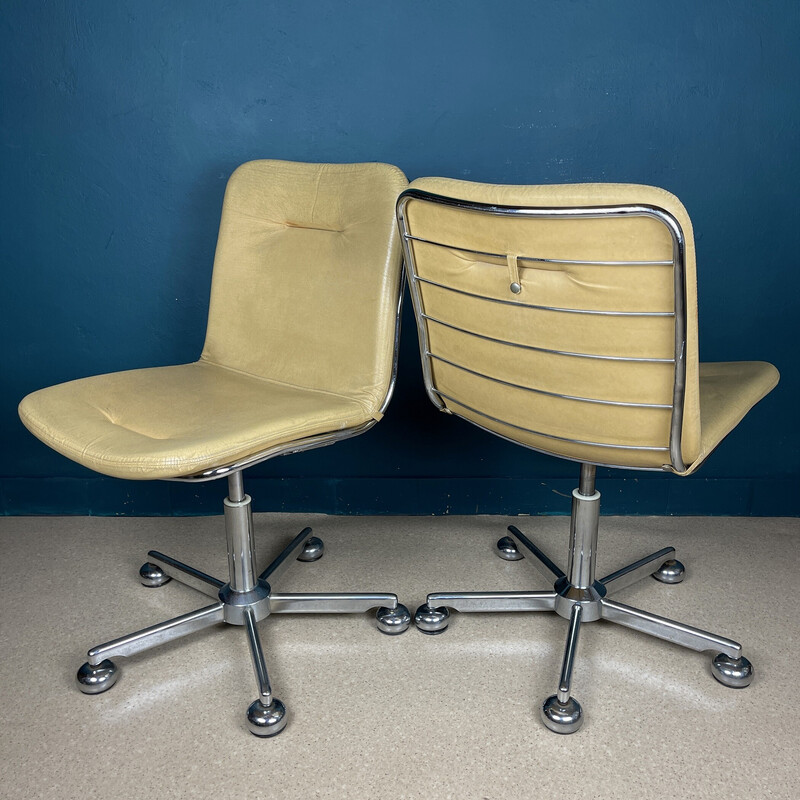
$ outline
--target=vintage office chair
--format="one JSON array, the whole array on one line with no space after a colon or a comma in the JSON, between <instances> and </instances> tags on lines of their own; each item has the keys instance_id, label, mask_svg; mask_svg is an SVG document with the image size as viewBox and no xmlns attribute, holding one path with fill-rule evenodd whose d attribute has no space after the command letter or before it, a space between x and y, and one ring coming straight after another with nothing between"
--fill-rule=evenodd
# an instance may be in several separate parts
<instances>
[{"instance_id":1,"label":"vintage office chair","mask_svg":"<svg viewBox=\"0 0 800 800\"><path fill-rule=\"evenodd\" d=\"M256 623L273 613L359 613L378 606L378 629L387 634L401 633L411 624L408 612L393 593L280 593L272 588L280 575L294 560L313 561L323 555L323 543L306 527L263 572L256 572L250 496L244 493L242 470L266 459L334 443L366 431L382 418L394 386L401 292L401 251L394 218L395 198L408 184L400 169L384 164L319 165L276 161L253 161L237 168L227 186L215 260L206 341L200 360L192 364L114 373L62 384L30 394L20 405L20 417L31 432L60 453L96 471L119 478L200 481L228 478L228 496L224 503L230 573L227 583L152 550L139 574L145 586L160 586L173 578L215 598L209 606L92 648L77 675L79 689L90 694L106 691L119 677L113 656L128 656L221 622L245 627L254 661L259 697L247 710L249 730L260 737L278 734L286 724L285 706L272 695Z\"/></svg>"},{"instance_id":2,"label":"vintage office chair","mask_svg":"<svg viewBox=\"0 0 800 800\"><path fill-rule=\"evenodd\" d=\"M513 525L497 546L500 557L517 561L523 549L554 586L550 592L436 592L415 614L416 625L425 633L440 633L448 626L449 608L464 611L554 611L570 621L558 692L543 703L542 718L551 731L570 734L582 725L582 708L569 693L580 623L604 619L701 651L714 649L713 675L727 686L744 687L752 680L752 668L737 642L610 600L611 595L648 575L670 584L683 580L684 569L673 548L665 548L597 581L595 572L600 493L595 490L596 465L691 474L754 405L778 383L777 369L763 362L698 364L695 256L691 223L681 203L665 190L634 185L493 186L446 179L419 179L399 198L397 211L418 327L424 375L430 400L438 407L514 443L581 463L580 486L573 492L569 565L566 573Z\"/></svg>"}]
</instances>

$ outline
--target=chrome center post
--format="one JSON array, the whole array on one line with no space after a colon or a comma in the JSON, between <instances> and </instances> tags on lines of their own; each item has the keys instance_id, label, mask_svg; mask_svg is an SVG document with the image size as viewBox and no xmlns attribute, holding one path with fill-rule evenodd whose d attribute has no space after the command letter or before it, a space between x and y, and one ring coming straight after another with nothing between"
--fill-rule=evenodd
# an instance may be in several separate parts
<instances>
[{"instance_id":1,"label":"chrome center post","mask_svg":"<svg viewBox=\"0 0 800 800\"><path fill-rule=\"evenodd\" d=\"M572 492L572 508L570 526L569 560L567 574L557 579L554 588L558 596L555 603L555 611L564 618L571 619L573 607L578 603L581 607L581 622L592 622L601 617L601 600L606 594L605 588L595 577L595 569L598 537L600 506L600 494L595 487L596 466L582 463L579 487Z\"/></svg>"},{"instance_id":2,"label":"chrome center post","mask_svg":"<svg viewBox=\"0 0 800 800\"><path fill-rule=\"evenodd\" d=\"M250 617L256 623L270 614L270 583L256 575L256 566L251 497L244 492L242 474L239 470L228 476L228 497L223 501L229 566L229 582L220 589L219 596L224 605L224 618L226 622L237 625L245 625Z\"/></svg>"}]
</instances>

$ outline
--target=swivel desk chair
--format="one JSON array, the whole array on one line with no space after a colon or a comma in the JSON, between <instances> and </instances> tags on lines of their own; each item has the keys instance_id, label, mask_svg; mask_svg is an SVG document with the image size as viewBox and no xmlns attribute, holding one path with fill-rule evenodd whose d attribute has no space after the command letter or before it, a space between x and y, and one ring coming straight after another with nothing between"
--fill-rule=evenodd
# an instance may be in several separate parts
<instances>
[{"instance_id":1,"label":"swivel desk chair","mask_svg":"<svg viewBox=\"0 0 800 800\"><path fill-rule=\"evenodd\" d=\"M97 472L125 479L198 482L227 478L228 496L224 501L229 567L228 583L153 550L139 573L144 586L157 587L173 578L215 599L209 606L91 648L77 675L79 689L91 695L111 688L120 674L112 657L128 656L222 622L246 628L260 694L246 713L250 732L258 736L274 736L286 727L286 708L272 693L256 623L274 613L358 613L378 607L378 628L386 634L401 634L411 623L407 609L390 593L279 593L272 587L293 560L314 561L323 554L323 543L306 527L264 571L256 572L250 497L244 491L242 470L267 459L329 445L364 432L381 419L391 396L395 378L402 276L401 251L393 213L397 195L408 183L398 168L383 164L320 165L277 161L253 161L240 166L228 180L215 259L205 348L197 363L121 372L69 382L31 393L19 406L20 418L33 434L60 453Z\"/></svg>"},{"instance_id":2,"label":"swivel desk chair","mask_svg":"<svg viewBox=\"0 0 800 800\"><path fill-rule=\"evenodd\" d=\"M712 674L726 686L745 687L752 679L752 667L738 642L613 601L610 596L648 575L670 584L682 581L685 572L672 547L665 548L597 580L595 575L600 493L594 488L597 465L690 475L754 405L778 383L778 371L766 362L698 363L695 255L691 221L677 197L654 187L631 185L494 186L440 178L421 178L398 198L397 213L417 323L426 390L435 407L519 445L580 463L580 485L573 493L568 566L566 573L514 525L497 544L498 555L507 560L523 559L523 552L553 585L552 590L527 592L434 592L415 614L416 627L428 634L442 633L448 625L450 611L553 611L570 621L558 692L545 701L540 712L545 725L557 733L573 733L584 722L581 706L569 693L580 624L603 619L700 651L713 650Z\"/></svg>"}]
</instances>

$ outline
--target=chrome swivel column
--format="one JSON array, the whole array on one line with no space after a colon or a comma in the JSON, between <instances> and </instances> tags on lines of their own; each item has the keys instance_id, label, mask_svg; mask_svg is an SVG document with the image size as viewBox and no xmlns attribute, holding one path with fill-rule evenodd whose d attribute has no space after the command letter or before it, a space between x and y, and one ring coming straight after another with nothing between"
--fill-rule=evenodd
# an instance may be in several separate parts
<instances>
[{"instance_id":1,"label":"chrome swivel column","mask_svg":"<svg viewBox=\"0 0 800 800\"><path fill-rule=\"evenodd\" d=\"M98 694L112 687L119 676L119 669L111 658L139 653L218 623L225 623L244 627L252 655L259 696L248 708L247 722L250 732L260 737L269 737L281 732L286 724L286 709L283 703L273 696L260 638L256 624L272 614L293 613L360 613L377 607L377 628L384 633L394 636L403 632L410 626L411 617L406 607L399 603L396 595L388 593L277 593L270 586L296 560L310 562L318 560L324 553L323 541L312 535L311 527L302 530L263 572L256 574L251 498L244 492L241 470L228 475L228 497L223 501L228 550L229 578L228 584L157 551L148 552L149 561L140 568L140 581L147 587L161 587L172 579L217 599L215 603L159 624L97 646L88 651L88 661L77 672L78 687L86 694Z\"/></svg>"},{"instance_id":2,"label":"chrome swivel column","mask_svg":"<svg viewBox=\"0 0 800 800\"><path fill-rule=\"evenodd\" d=\"M723 685L742 689L752 681L753 667L743 655L741 645L733 640L613 601L608 597L650 575L662 583L673 584L683 581L685 570L672 547L667 547L638 560L598 580L595 575L599 521L600 493L595 490L595 466L582 463L579 487L573 491L568 569L565 573L536 545L513 525L508 528L509 535L499 540L496 546L498 556L508 561L518 561L526 557L553 585L552 592L440 592L429 594L426 603L419 607L415 616L416 625L424 633L442 633L448 626L451 608L463 612L486 611L531 611L552 610L570 621L557 693L546 699L541 708L542 721L553 732L568 734L577 731L583 723L583 709L571 694L572 676L581 624L603 619L698 651L712 650L718 652L711 663L712 674Z\"/></svg>"}]
</instances>

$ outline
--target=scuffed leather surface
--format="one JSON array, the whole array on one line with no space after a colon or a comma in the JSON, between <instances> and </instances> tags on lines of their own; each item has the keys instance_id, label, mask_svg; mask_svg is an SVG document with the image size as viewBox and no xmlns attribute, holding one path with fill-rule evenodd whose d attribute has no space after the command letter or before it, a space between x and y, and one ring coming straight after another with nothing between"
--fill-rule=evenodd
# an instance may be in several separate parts
<instances>
[{"instance_id":1,"label":"scuffed leather surface","mask_svg":"<svg viewBox=\"0 0 800 800\"><path fill-rule=\"evenodd\" d=\"M524 258L584 261L672 261L672 240L665 225L652 218L534 220L478 213L411 199L405 210L411 235L453 246L411 242L419 276L461 290L455 293L421 281L419 285L424 313L458 328L518 345L497 344L432 321L428 323L430 351L445 360L432 359L433 385L456 400L443 400L450 410L502 436L557 455L588 462L652 469L667 469L671 410L583 402L553 395L632 403L671 405L674 376L673 363L604 360L551 353L532 348L631 358L672 359L674 354L674 318L565 313L520 305L524 304L582 310L632 312L671 312L675 309L672 265L619 265L557 264ZM691 220L678 198L659 188L625 184L587 184L532 186L499 186L439 178L421 178L410 187L443 196L496 205L539 207L583 207L621 205L651 205L669 212L681 226L685 239L687 346L682 453L688 475L751 407L775 385L778 373L768 364L727 365L713 382L698 360L695 252ZM508 255L516 256L522 290L518 295L509 289ZM491 382L445 362L449 361L498 380ZM484 295L504 302L494 304L465 294ZM495 253L497 257L468 253L458 248ZM615 447L599 447L565 440L603 443ZM510 424L497 422L475 413L471 408Z\"/></svg>"},{"instance_id":2,"label":"scuffed leather surface","mask_svg":"<svg viewBox=\"0 0 800 800\"><path fill-rule=\"evenodd\" d=\"M144 479L179 477L230 463L271 447L313 435L355 427L377 417L390 383L401 255L394 217L394 200L408 183L398 168L383 164L320 165L275 161L253 161L239 167L228 182L215 260L210 313L205 346L200 361L192 364L121 372L69 382L32 393L20 403L20 418L33 434L62 454L98 472L123 478Z\"/></svg>"}]
</instances>

